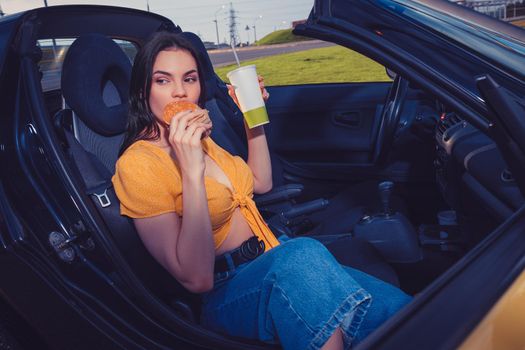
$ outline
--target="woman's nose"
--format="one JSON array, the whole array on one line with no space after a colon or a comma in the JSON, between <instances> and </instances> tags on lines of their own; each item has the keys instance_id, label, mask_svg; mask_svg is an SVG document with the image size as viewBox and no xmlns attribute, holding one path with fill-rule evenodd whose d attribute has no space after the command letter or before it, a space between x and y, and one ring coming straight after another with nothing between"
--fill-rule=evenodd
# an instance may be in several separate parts
<instances>
[{"instance_id":1,"label":"woman's nose","mask_svg":"<svg viewBox=\"0 0 525 350\"><path fill-rule=\"evenodd\" d=\"M175 83L172 90L172 97L184 97L186 96L186 92L184 87L183 85L179 83Z\"/></svg>"}]
</instances>

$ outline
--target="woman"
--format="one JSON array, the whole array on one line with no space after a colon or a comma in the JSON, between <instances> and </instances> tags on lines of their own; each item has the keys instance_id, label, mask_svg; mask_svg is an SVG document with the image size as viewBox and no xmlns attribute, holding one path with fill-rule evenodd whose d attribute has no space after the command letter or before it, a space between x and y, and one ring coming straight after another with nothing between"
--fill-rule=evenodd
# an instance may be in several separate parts
<instances>
[{"instance_id":1,"label":"woman","mask_svg":"<svg viewBox=\"0 0 525 350\"><path fill-rule=\"evenodd\" d=\"M246 130L249 151L247 163L222 149L209 137L212 125L203 106L204 80L194 51L190 44L177 34L158 32L138 53L133 66L130 93L130 116L127 136L122 147L113 181L121 206L121 213L132 218L139 234L149 252L189 291L203 294L202 322L205 327L230 335L256 339L270 343L279 343L286 349L340 349L354 345L409 301L409 297L394 287L356 270L339 265L323 245L312 239L300 238L280 243L266 225L251 198L253 193L264 193L272 188L270 157L263 127ZM168 125L162 120L164 106L174 100L197 103L202 108L175 114ZM262 96L268 97L261 79Z\"/></svg>"}]
</instances>

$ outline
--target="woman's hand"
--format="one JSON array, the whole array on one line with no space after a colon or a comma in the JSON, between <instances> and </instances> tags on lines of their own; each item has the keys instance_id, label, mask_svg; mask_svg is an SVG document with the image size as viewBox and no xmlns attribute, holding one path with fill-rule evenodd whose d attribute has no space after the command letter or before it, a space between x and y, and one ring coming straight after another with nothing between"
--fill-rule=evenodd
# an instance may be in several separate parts
<instances>
[{"instance_id":1,"label":"woman's hand","mask_svg":"<svg viewBox=\"0 0 525 350\"><path fill-rule=\"evenodd\" d=\"M198 112L195 116L188 121L188 126L196 122L204 123L205 124L209 124L210 128L210 129L205 132L202 137L203 138L210 136L211 132L211 129L213 126L211 118L209 116L209 111L206 109L199 109L194 112ZM169 124L165 122L164 126L169 128ZM172 118L175 116L173 114Z\"/></svg>"},{"instance_id":2,"label":"woman's hand","mask_svg":"<svg viewBox=\"0 0 525 350\"><path fill-rule=\"evenodd\" d=\"M211 123L202 122L196 118L203 118L203 110L190 111L180 112L172 118L169 129L168 140L177 158L182 173L191 176L203 176L205 167L204 154L201 143L201 138L211 131Z\"/></svg>"},{"instance_id":3,"label":"woman's hand","mask_svg":"<svg viewBox=\"0 0 525 350\"><path fill-rule=\"evenodd\" d=\"M259 83L259 85L263 99L266 102L269 98L269 94L265 88L264 79L263 77L259 75L258 77ZM238 107L240 108L240 106L237 97L235 93L235 89L232 85L228 84L227 83L228 93Z\"/></svg>"},{"instance_id":4,"label":"woman's hand","mask_svg":"<svg viewBox=\"0 0 525 350\"><path fill-rule=\"evenodd\" d=\"M189 121L188 126L192 125L193 123L198 122L206 124L209 124L210 128L203 134L202 138L204 138L210 136L213 125L211 120L209 116L209 111L205 109L200 109L195 111L196 112L201 112L198 115Z\"/></svg>"}]
</instances>

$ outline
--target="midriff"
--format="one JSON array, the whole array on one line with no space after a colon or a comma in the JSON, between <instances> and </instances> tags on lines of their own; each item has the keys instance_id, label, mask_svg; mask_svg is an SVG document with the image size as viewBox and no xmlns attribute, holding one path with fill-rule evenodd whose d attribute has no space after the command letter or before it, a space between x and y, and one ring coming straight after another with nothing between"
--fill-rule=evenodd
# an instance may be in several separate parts
<instances>
[{"instance_id":1,"label":"midriff","mask_svg":"<svg viewBox=\"0 0 525 350\"><path fill-rule=\"evenodd\" d=\"M215 256L218 256L236 248L240 247L243 242L255 235L245 218L242 214L240 208L236 208L232 215L230 227L229 231L225 239L215 251ZM204 176L213 178L218 182L229 188L230 191L233 191L232 183L226 174L212 158L206 153L204 155L205 165L206 163ZM171 147L159 145L158 142L150 141L151 144L156 144L173 159L176 161L177 158Z\"/></svg>"},{"instance_id":2,"label":"midriff","mask_svg":"<svg viewBox=\"0 0 525 350\"><path fill-rule=\"evenodd\" d=\"M215 254L217 256L237 248L245 241L254 235L246 220L241 213L239 208L236 208L232 216L230 229L226 238L222 244L216 249Z\"/></svg>"},{"instance_id":3,"label":"midriff","mask_svg":"<svg viewBox=\"0 0 525 350\"><path fill-rule=\"evenodd\" d=\"M222 243L215 251L215 255L217 256L237 248L245 241L255 235L254 234L248 223L242 214L239 208L236 208L232 216L230 228L225 240ZM229 178L213 159L209 155L205 153L204 157L205 163L205 176L213 178L218 182L229 188L232 192L233 187ZM171 147L161 147L170 157L176 161L176 156ZM150 142L154 144L157 142Z\"/></svg>"}]
</instances>

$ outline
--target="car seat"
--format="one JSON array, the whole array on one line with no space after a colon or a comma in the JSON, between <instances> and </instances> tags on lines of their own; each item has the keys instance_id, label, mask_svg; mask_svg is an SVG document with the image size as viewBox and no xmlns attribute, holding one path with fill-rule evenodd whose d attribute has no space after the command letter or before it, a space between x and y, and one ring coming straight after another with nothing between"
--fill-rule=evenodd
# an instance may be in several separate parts
<instances>
[{"instance_id":1,"label":"car seat","mask_svg":"<svg viewBox=\"0 0 525 350\"><path fill-rule=\"evenodd\" d=\"M77 39L70 47L64 60L61 81L62 93L69 109L60 110L55 116L54 125L67 141L67 151L74 169L85 184L84 191L89 195L98 211L101 215L114 241L135 274L150 291L168 303L184 318L191 321L197 321L200 305L200 297L187 292L161 265L156 262L143 245L130 218L120 215L119 201L112 188L111 180L126 126L128 107L128 92L132 66L130 60L118 45L110 39L100 34L88 34Z\"/></svg>"},{"instance_id":2,"label":"car seat","mask_svg":"<svg viewBox=\"0 0 525 350\"><path fill-rule=\"evenodd\" d=\"M274 188L267 194L255 196L256 203L274 231L279 231L279 224L286 223L289 230L283 229L283 233L293 234L297 232L306 232L311 235L320 235L350 232L354 226L365 214L365 209L376 202L377 190L377 183L372 181L349 187L333 196L327 201L312 201L304 204L298 209L294 199L302 193L303 186L299 184L285 184L283 166L286 162L272 151L269 144L272 164L272 172ZM215 142L231 153L247 160L247 144L242 113L230 97L226 85L214 72L212 63L202 41L196 34L189 32L180 33L196 48L201 66L205 74L206 98L206 107L210 112L214 128L211 135ZM292 218L285 214L291 211L295 216L299 210L301 216ZM271 123L266 127L271 131Z\"/></svg>"},{"instance_id":3,"label":"car seat","mask_svg":"<svg viewBox=\"0 0 525 350\"><path fill-rule=\"evenodd\" d=\"M87 34L76 39L69 49L64 60L62 74L62 92L69 109L63 110L57 114L55 123L59 131L65 134L68 146L67 150L74 165L85 184L84 190L89 194L95 206L107 225L115 242L136 274L152 292L174 305L176 309L188 318L195 319L200 304L198 297L188 292L152 258L143 245L130 219L120 215L119 201L112 188L111 179L124 133L127 116L127 102L131 63L118 45L112 40L100 34ZM324 241L340 262L359 269L393 284L398 283L396 274L369 243L363 240L352 239L346 236L325 236Z\"/></svg>"}]
</instances>

